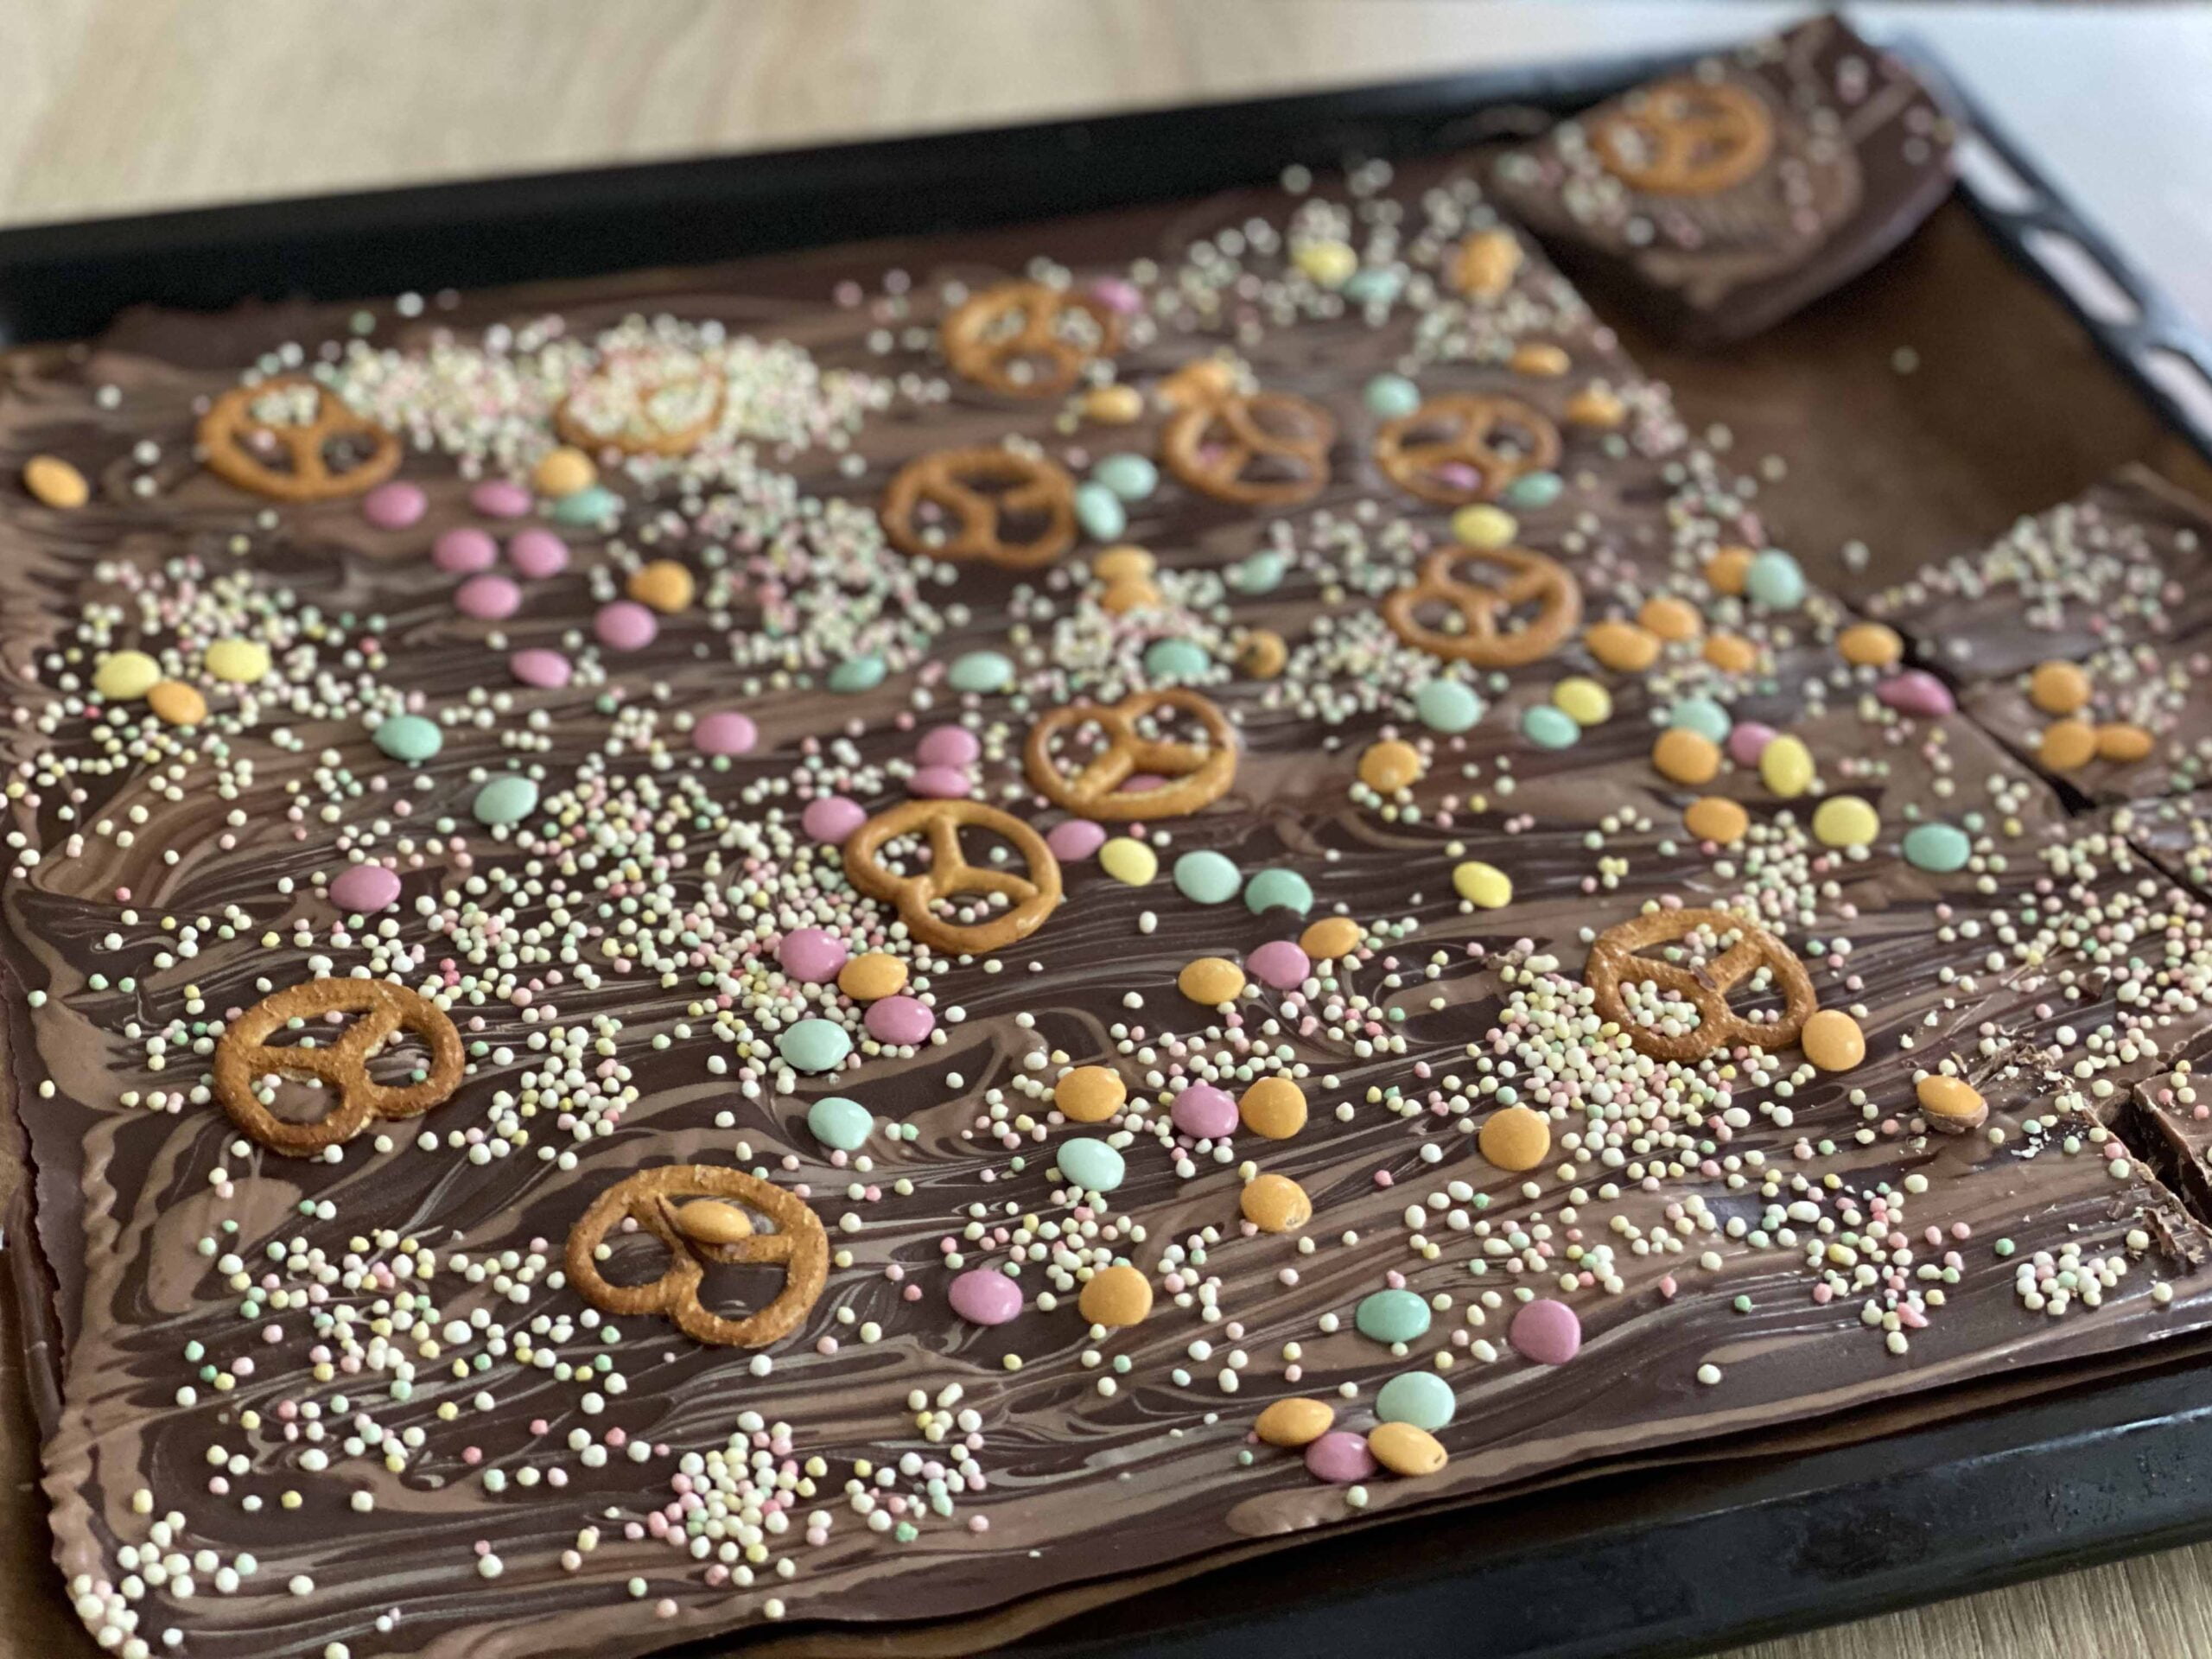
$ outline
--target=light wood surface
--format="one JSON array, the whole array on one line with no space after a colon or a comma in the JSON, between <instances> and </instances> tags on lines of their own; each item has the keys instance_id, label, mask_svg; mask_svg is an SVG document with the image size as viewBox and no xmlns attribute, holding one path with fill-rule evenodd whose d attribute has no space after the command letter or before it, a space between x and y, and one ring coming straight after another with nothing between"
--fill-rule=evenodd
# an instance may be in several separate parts
<instances>
[{"instance_id":1,"label":"light wood surface","mask_svg":"<svg viewBox=\"0 0 2212 1659\"><path fill-rule=\"evenodd\" d=\"M1738 40L1797 12L1788 4L1479 4L1477 0L16 0L0 6L0 222L24 222L512 171L799 143L1344 84L1478 65ZM2185 300L2212 295L2212 215L2202 212L2212 172L2212 105L2190 64L2212 70L2212 14L2146 11L2117 18L1967 6L1925 10L1863 8L1936 40L1982 99L2045 151L2053 170ZM1738 1659L2168 1659L2212 1655L2212 1544L1738 1650ZM2101 61L2170 65L2079 139L2046 89L2098 82L2082 65L2091 53ZM2133 167L2147 144L2188 166ZM29 1652L0 1628L0 1651ZM8 1585L2 1604L40 1587Z\"/></svg>"}]
</instances>

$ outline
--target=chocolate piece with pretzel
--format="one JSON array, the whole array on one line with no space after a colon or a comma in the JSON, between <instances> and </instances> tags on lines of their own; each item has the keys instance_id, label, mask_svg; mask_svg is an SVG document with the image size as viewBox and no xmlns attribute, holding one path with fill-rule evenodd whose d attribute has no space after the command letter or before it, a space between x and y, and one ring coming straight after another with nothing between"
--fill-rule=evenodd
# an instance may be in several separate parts
<instances>
[{"instance_id":1,"label":"chocolate piece with pretzel","mask_svg":"<svg viewBox=\"0 0 2212 1659\"><path fill-rule=\"evenodd\" d=\"M1121 342L1120 319L1100 301L1033 282L1010 282L994 286L969 297L953 310L940 327L941 344L948 362L963 378L1009 397L1041 397L1072 391L1092 360L1110 356Z\"/></svg>"},{"instance_id":2,"label":"chocolate piece with pretzel","mask_svg":"<svg viewBox=\"0 0 2212 1659\"><path fill-rule=\"evenodd\" d=\"M1136 693L1111 706L1077 704L1050 710L1032 726L1024 760L1030 780L1049 800L1070 811L1110 822L1189 816L1221 798L1234 779L1236 760L1234 735L1226 718L1212 702L1195 691L1179 689ZM1071 777L1063 772L1052 752L1053 738L1087 725L1097 727L1108 736L1105 747ZM1143 734L1140 720L1161 721L1179 713L1202 726L1209 739L1205 747ZM1138 790L1123 787L1130 778L1141 774L1155 774L1164 780Z\"/></svg>"},{"instance_id":3,"label":"chocolate piece with pretzel","mask_svg":"<svg viewBox=\"0 0 2212 1659\"><path fill-rule=\"evenodd\" d=\"M1607 929L1591 946L1585 971L1599 1015L1622 1027L1638 1051L1654 1058L1688 1064L1720 1050L1746 1046L1774 1051L1794 1043L1817 1007L1817 998L1804 964L1785 944L1759 927L1727 912L1707 909L1658 909ZM1695 1009L1697 1023L1675 1029L1636 1020L1627 1005L1626 987L1649 982ZM1730 1007L1729 994L1764 970L1783 996L1784 1007L1771 1019L1746 1018ZM1646 947L1680 940L1701 931L1733 941L1712 959L1693 965L1642 954Z\"/></svg>"},{"instance_id":4,"label":"chocolate piece with pretzel","mask_svg":"<svg viewBox=\"0 0 2212 1659\"><path fill-rule=\"evenodd\" d=\"M1192 402L1170 420L1162 435L1162 455L1171 472L1187 486L1217 499L1249 507L1296 505L1316 496L1330 480L1328 453L1335 435L1335 421L1321 406L1291 394L1262 391Z\"/></svg>"},{"instance_id":5,"label":"chocolate piece with pretzel","mask_svg":"<svg viewBox=\"0 0 2212 1659\"><path fill-rule=\"evenodd\" d=\"M1501 204L1536 234L1561 264L1613 290L1638 319L1694 344L1741 338L1770 326L1866 270L1909 235L1950 190L1951 119L1906 67L1859 40L1841 21L1826 16L1738 52L1632 90L1497 160L1491 183Z\"/></svg>"},{"instance_id":6,"label":"chocolate piece with pretzel","mask_svg":"<svg viewBox=\"0 0 2212 1659\"><path fill-rule=\"evenodd\" d=\"M906 553L959 562L981 562L1019 572L1043 569L1072 546L1077 533L1073 480L1055 461L1003 448L986 447L932 453L911 461L895 474L887 490L880 512L887 537ZM932 524L931 512L950 524Z\"/></svg>"},{"instance_id":7,"label":"chocolate piece with pretzel","mask_svg":"<svg viewBox=\"0 0 2212 1659\"><path fill-rule=\"evenodd\" d=\"M827 1281L829 1246L823 1224L804 1199L775 1184L734 1169L682 1164L639 1171L601 1192L575 1224L567 1241L564 1266L569 1282L595 1308L619 1316L658 1315L702 1344L750 1348L766 1347L794 1331L819 1298ZM779 1265L785 1282L773 1298L741 1319L709 1311L700 1296L707 1268L710 1264ZM639 1286L613 1284L601 1272L600 1249L626 1220L658 1240L667 1250L670 1264L658 1278ZM756 1211L773 1224L772 1231L757 1230L747 1211Z\"/></svg>"},{"instance_id":8,"label":"chocolate piece with pretzel","mask_svg":"<svg viewBox=\"0 0 2212 1659\"><path fill-rule=\"evenodd\" d=\"M233 1020L217 1044L213 1067L214 1092L233 1121L262 1145L289 1156L308 1157L351 1139L374 1121L411 1118L448 1099L461 1081L465 1062L459 1033L448 1014L421 995L388 981L346 977L313 981L273 994ZM315 1078L338 1091L337 1105L317 1121L300 1122L276 1117L254 1090L255 1077L272 1074ZM368 1062L386 1040L403 1030L420 1037L430 1050L430 1066L422 1079L402 1088L377 1084L369 1075ZM305 1021L334 1013L360 1015L330 1045L270 1046L267 1039L296 1020Z\"/></svg>"},{"instance_id":9,"label":"chocolate piece with pretzel","mask_svg":"<svg viewBox=\"0 0 2212 1659\"><path fill-rule=\"evenodd\" d=\"M1063 893L1059 865L1041 836L1020 820L986 804L969 800L916 800L887 810L866 821L843 844L846 874L861 891L894 907L913 937L938 950L961 955L985 955L1012 944L1036 931L1058 906ZM966 826L983 830L1011 844L1027 863L1027 875L969 863L961 849L960 832ZM925 836L931 857L928 868L915 874L899 874L885 866L879 855L888 842L913 834ZM937 905L960 897L1002 896L1011 907L987 919L957 923L938 914Z\"/></svg>"},{"instance_id":10,"label":"chocolate piece with pretzel","mask_svg":"<svg viewBox=\"0 0 2212 1659\"><path fill-rule=\"evenodd\" d=\"M358 495L391 477L403 459L399 437L350 410L334 393L308 378L291 376L235 388L217 399L198 423L198 443L208 469L240 488L281 501L308 502Z\"/></svg>"},{"instance_id":11,"label":"chocolate piece with pretzel","mask_svg":"<svg viewBox=\"0 0 2212 1659\"><path fill-rule=\"evenodd\" d=\"M1449 550L1432 555L1423 563L1416 582L1387 594L1380 606L1385 620L1402 641L1433 654L1486 668L1517 667L1539 660L1558 646L1578 625L1581 613L1581 590L1574 577L1557 562L1524 550L1510 548L1483 552ZM1456 614L1462 626L1455 632L1428 625L1423 615L1440 609ZM1470 582L1460 573L1469 567L1489 567L1504 573L1502 582Z\"/></svg>"},{"instance_id":12,"label":"chocolate piece with pretzel","mask_svg":"<svg viewBox=\"0 0 2212 1659\"><path fill-rule=\"evenodd\" d=\"M1410 414L1384 423L1372 444L1376 463L1399 487L1427 502L1452 507L1496 500L1517 477L1553 467L1561 453L1558 429L1540 411L1512 397L1459 393L1429 397Z\"/></svg>"}]
</instances>

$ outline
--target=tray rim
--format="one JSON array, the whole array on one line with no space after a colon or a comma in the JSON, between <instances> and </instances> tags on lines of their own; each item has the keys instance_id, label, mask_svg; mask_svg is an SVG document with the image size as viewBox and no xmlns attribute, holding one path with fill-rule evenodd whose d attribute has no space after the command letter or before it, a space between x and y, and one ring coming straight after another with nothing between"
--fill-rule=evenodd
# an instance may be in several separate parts
<instances>
[{"instance_id":1,"label":"tray rim","mask_svg":"<svg viewBox=\"0 0 2212 1659\"><path fill-rule=\"evenodd\" d=\"M1172 199L1273 178L1292 162L1333 168L1350 156L1415 153L1475 143L1504 111L1566 111L1733 46L1614 54L1114 114L0 227L0 350L87 338L134 303L213 309L257 298L338 300L600 276L894 235L971 228ZM1537 1659L1702 1653L2212 1536L2212 1409L2196 1382L2209 1368L2186 1360L1837 1447L1710 1466L1709 1490L1678 1510L1470 1562L1462 1571L1234 1614L1130 1640L1051 1627L1001 1650L1058 1659L1129 1651L1201 1659L1334 1652L1383 1623L1402 1659L1432 1654ZM1992 202L1962 176L1960 191L2002 251L2047 287L2169 428L2212 460L2212 428L2144 371L2142 353L2172 351L2212 382L2212 341L2046 177L1946 67L1942 55L1904 30L1869 42L1904 57L2033 194L2025 208ZM1890 1513L1929 1486L1944 1490L1948 1518L1913 1554L1839 1577L1787 1569L1746 1596L1739 1569L1781 1522L1809 1525L1841 1497ZM1663 1571L1675 1605L1661 1615L1600 1596L1489 1643L1478 1612L1511 1597L1529 1606L1571 1560L1587 1573ZM642 259L605 252L659 214L804 202L770 235L677 237L674 256ZM2137 305L2136 319L2119 324L2091 315L2031 248L2037 229L2054 231L2082 245ZM1301 1561L1406 1528L1483 1516L1480 1503L1304 1545ZM1513 1502L1567 1506L1611 1484L1650 1475L1593 1475ZM939 204L993 187L990 209L953 218ZM1128 159L1169 160L1177 148L1200 151L1138 183ZM887 209L856 238L848 204L868 197ZM742 1649L741 1632L679 1650L701 1656ZM595 232L556 246L543 238L560 226ZM396 282L381 274L412 260L425 275ZM18 1248L13 1292L31 1292ZM1186 145L1193 128L1210 128L1211 147Z\"/></svg>"}]
</instances>

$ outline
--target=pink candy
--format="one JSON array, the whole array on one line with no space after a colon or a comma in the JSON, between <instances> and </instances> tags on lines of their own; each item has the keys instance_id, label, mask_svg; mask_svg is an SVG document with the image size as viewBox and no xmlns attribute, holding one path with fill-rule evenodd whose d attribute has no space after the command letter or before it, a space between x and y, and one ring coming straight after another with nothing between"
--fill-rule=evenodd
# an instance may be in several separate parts
<instances>
[{"instance_id":1,"label":"pink candy","mask_svg":"<svg viewBox=\"0 0 2212 1659\"><path fill-rule=\"evenodd\" d=\"M1312 965L1308 954L1297 944L1284 939L1265 943L1250 952L1245 963L1250 974L1272 989L1287 990L1296 988L1310 975Z\"/></svg>"},{"instance_id":2,"label":"pink candy","mask_svg":"<svg viewBox=\"0 0 2212 1659\"><path fill-rule=\"evenodd\" d=\"M1057 859L1065 861L1075 861L1088 858L1096 854L1107 838L1105 829L1092 821L1077 818L1065 821L1055 826L1046 836L1047 846Z\"/></svg>"},{"instance_id":3,"label":"pink candy","mask_svg":"<svg viewBox=\"0 0 2212 1659\"><path fill-rule=\"evenodd\" d=\"M821 983L833 980L848 960L848 949L838 938L817 927L802 927L787 933L778 947L778 961L786 973L803 982Z\"/></svg>"},{"instance_id":4,"label":"pink candy","mask_svg":"<svg viewBox=\"0 0 2212 1659\"><path fill-rule=\"evenodd\" d=\"M758 734L754 721L741 712L718 711L702 717L693 727L692 741L698 752L709 755L737 755L749 752L756 744Z\"/></svg>"},{"instance_id":5,"label":"pink candy","mask_svg":"<svg viewBox=\"0 0 2212 1659\"><path fill-rule=\"evenodd\" d=\"M431 560L441 569L457 575L489 570L497 561L497 543L490 534L476 527L461 526L442 532L433 543Z\"/></svg>"},{"instance_id":6,"label":"pink candy","mask_svg":"<svg viewBox=\"0 0 2212 1659\"><path fill-rule=\"evenodd\" d=\"M552 531L537 527L518 531L508 543L508 557L517 570L525 576L533 579L546 579L567 569L570 553L565 542Z\"/></svg>"},{"instance_id":7,"label":"pink candy","mask_svg":"<svg viewBox=\"0 0 2212 1659\"><path fill-rule=\"evenodd\" d=\"M1935 676L1920 669L1906 669L1880 682L1874 694L1884 705L1902 713L1924 717L1940 717L1955 712L1956 702L1947 685Z\"/></svg>"},{"instance_id":8,"label":"pink candy","mask_svg":"<svg viewBox=\"0 0 2212 1659\"><path fill-rule=\"evenodd\" d=\"M1195 1139L1217 1140L1233 1133L1238 1122L1238 1110L1235 1100L1224 1091L1210 1084L1198 1084L1181 1090L1171 1104L1171 1118L1178 1130Z\"/></svg>"},{"instance_id":9,"label":"pink candy","mask_svg":"<svg viewBox=\"0 0 2212 1659\"><path fill-rule=\"evenodd\" d=\"M1009 1322L1021 1313L1023 1300L1020 1287L1005 1274L990 1268L973 1268L961 1274L953 1280L947 1294L953 1310L961 1317L978 1325L995 1326Z\"/></svg>"},{"instance_id":10,"label":"pink candy","mask_svg":"<svg viewBox=\"0 0 2212 1659\"><path fill-rule=\"evenodd\" d=\"M478 512L492 518L508 518L521 517L530 512L533 504L531 493L524 486L511 480L495 480L477 484L470 492L469 503Z\"/></svg>"},{"instance_id":11,"label":"pink candy","mask_svg":"<svg viewBox=\"0 0 2212 1659\"><path fill-rule=\"evenodd\" d=\"M419 486L403 480L393 480L373 488L362 498L361 510L365 521L380 529L395 530L408 528L420 520L427 511L427 496Z\"/></svg>"},{"instance_id":12,"label":"pink candy","mask_svg":"<svg viewBox=\"0 0 2212 1659\"><path fill-rule=\"evenodd\" d=\"M1091 283L1090 293L1109 309L1122 316L1134 316L1142 307L1142 292L1134 284L1122 278L1106 276Z\"/></svg>"},{"instance_id":13,"label":"pink candy","mask_svg":"<svg viewBox=\"0 0 2212 1659\"><path fill-rule=\"evenodd\" d=\"M841 796L827 796L810 802L802 813L801 824L806 834L818 842L827 845L840 845L866 822L867 814L855 802Z\"/></svg>"},{"instance_id":14,"label":"pink candy","mask_svg":"<svg viewBox=\"0 0 2212 1659\"><path fill-rule=\"evenodd\" d=\"M1582 1339L1579 1318L1571 1307L1557 1300L1546 1298L1527 1302L1515 1315L1508 1332L1510 1344L1526 1357L1542 1364L1563 1364L1575 1357Z\"/></svg>"},{"instance_id":15,"label":"pink candy","mask_svg":"<svg viewBox=\"0 0 2212 1659\"><path fill-rule=\"evenodd\" d=\"M644 605L626 600L613 601L601 607L594 619L594 635L608 649L624 652L640 650L652 643L658 634L658 622L654 613Z\"/></svg>"},{"instance_id":16,"label":"pink candy","mask_svg":"<svg viewBox=\"0 0 2212 1659\"><path fill-rule=\"evenodd\" d=\"M895 995L878 1000L867 1009L863 1023L869 1034L881 1042L902 1046L916 1046L926 1040L935 1027L935 1016L931 1007L912 996Z\"/></svg>"},{"instance_id":17,"label":"pink candy","mask_svg":"<svg viewBox=\"0 0 2212 1659\"><path fill-rule=\"evenodd\" d=\"M527 648L512 653L509 658L509 671L519 683L543 689L557 689L567 686L572 677L573 667L569 658L560 652L548 648Z\"/></svg>"},{"instance_id":18,"label":"pink candy","mask_svg":"<svg viewBox=\"0 0 2212 1659\"><path fill-rule=\"evenodd\" d=\"M1379 1465L1361 1435L1344 1430L1332 1430L1308 1444L1304 1452L1307 1471L1317 1479L1333 1484L1348 1484L1366 1479L1376 1473Z\"/></svg>"},{"instance_id":19,"label":"pink candy","mask_svg":"<svg viewBox=\"0 0 2212 1659\"><path fill-rule=\"evenodd\" d=\"M925 798L952 799L965 798L970 792L970 783L966 774L957 767L946 766L926 766L918 769L907 781L911 794Z\"/></svg>"},{"instance_id":20,"label":"pink candy","mask_svg":"<svg viewBox=\"0 0 2212 1659\"><path fill-rule=\"evenodd\" d=\"M981 741L969 729L954 724L935 728L920 739L914 750L916 761L925 766L963 767L973 764L981 755Z\"/></svg>"},{"instance_id":21,"label":"pink candy","mask_svg":"<svg viewBox=\"0 0 2212 1659\"><path fill-rule=\"evenodd\" d=\"M1777 734L1774 728L1756 721L1744 721L1733 726L1726 740L1726 747L1731 758L1739 766L1755 766L1766 747Z\"/></svg>"},{"instance_id":22,"label":"pink candy","mask_svg":"<svg viewBox=\"0 0 2212 1659\"><path fill-rule=\"evenodd\" d=\"M511 617L519 609L523 597L519 587L509 578L494 573L470 576L454 591L454 604L462 614L479 620L499 620Z\"/></svg>"},{"instance_id":23,"label":"pink candy","mask_svg":"<svg viewBox=\"0 0 2212 1659\"><path fill-rule=\"evenodd\" d=\"M365 914L383 911L397 902L401 892L401 880L391 869L378 864L359 864L349 867L331 880L328 891L332 901L342 912Z\"/></svg>"}]
</instances>

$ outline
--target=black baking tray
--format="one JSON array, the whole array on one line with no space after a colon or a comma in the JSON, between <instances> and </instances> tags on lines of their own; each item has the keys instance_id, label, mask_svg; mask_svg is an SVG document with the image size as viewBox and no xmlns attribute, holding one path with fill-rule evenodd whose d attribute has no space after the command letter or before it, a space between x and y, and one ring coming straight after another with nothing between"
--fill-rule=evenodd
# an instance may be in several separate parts
<instances>
[{"instance_id":1,"label":"black baking tray","mask_svg":"<svg viewBox=\"0 0 2212 1659\"><path fill-rule=\"evenodd\" d=\"M1135 1651L1174 1659L1339 1655L1389 1644L1395 1659L1453 1654L1511 1659L1694 1653L2212 1535L2212 1360L2088 1384L1835 1449L1590 1478L1530 1496L1374 1526L1209 1572L1098 1608L1017 1642L1007 1650L1052 1659ZM949 232L1190 196L1274 180L1286 166L1438 152L1526 130L1688 60L1637 56L982 131L225 207L0 232L0 346L89 336L137 303L214 310L251 299L380 297L710 262L874 236ZM2212 388L2212 344L2044 180L2017 147L1954 96L1990 166L1967 174L1967 197L1992 237L2066 298L2089 337L2171 432L2212 458L2212 401L2180 388L2175 369ZM2054 238L2097 266L2126 303L2086 306L2078 283L2046 261ZM1952 84L1928 53L1895 41L1939 87Z\"/></svg>"}]
</instances>

